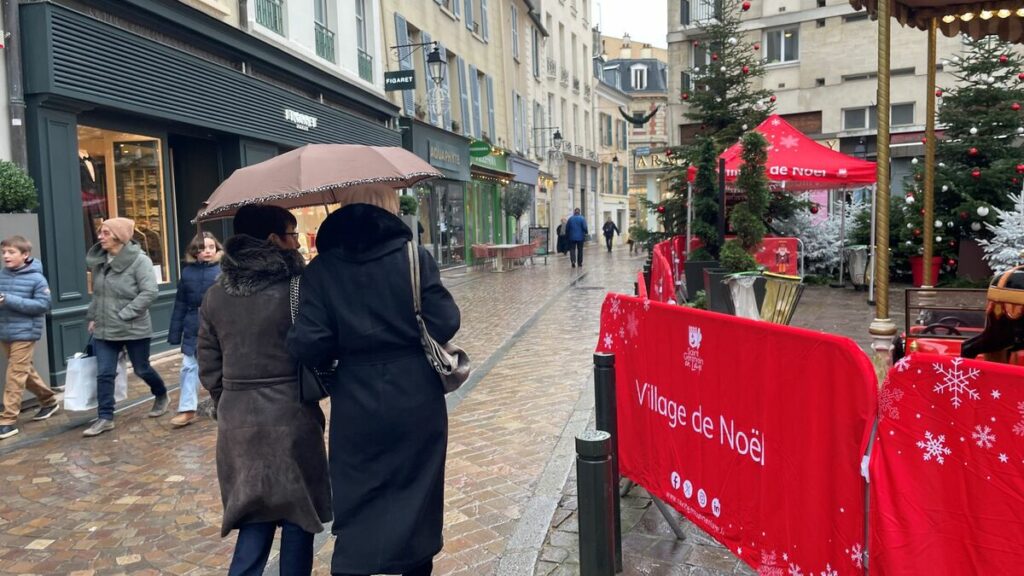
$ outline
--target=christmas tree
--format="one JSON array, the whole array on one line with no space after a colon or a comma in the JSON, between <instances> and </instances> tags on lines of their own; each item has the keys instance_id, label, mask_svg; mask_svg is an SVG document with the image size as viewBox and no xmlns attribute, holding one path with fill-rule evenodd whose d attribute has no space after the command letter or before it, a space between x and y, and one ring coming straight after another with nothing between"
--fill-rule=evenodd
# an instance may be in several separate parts
<instances>
[{"instance_id":1,"label":"christmas tree","mask_svg":"<svg viewBox=\"0 0 1024 576\"><path fill-rule=\"evenodd\" d=\"M997 224L986 223L986 227L993 237L988 240L982 240L978 242L983 246L985 253L985 259L996 274L1000 274L1011 268L1024 264L1024 192L1008 195L1014 206L1008 210L996 209Z\"/></svg>"},{"instance_id":2,"label":"christmas tree","mask_svg":"<svg viewBox=\"0 0 1024 576\"><path fill-rule=\"evenodd\" d=\"M798 199L811 205L810 208L797 210L791 217L777 222L778 231L780 235L800 238L802 243L805 261L806 274L824 277L834 276L838 270L840 253L839 248L842 219L842 210L838 203L829 209L827 219L815 222L815 215L821 209L805 195L801 195ZM857 227L862 220L870 220L869 206L865 203L855 200L845 210L845 225L842 229L846 235L846 245L868 244L868 239L857 237Z\"/></svg>"},{"instance_id":3,"label":"christmas tree","mask_svg":"<svg viewBox=\"0 0 1024 576\"><path fill-rule=\"evenodd\" d=\"M737 235L736 239L728 241L722 249L721 260L723 266L733 272L738 272L756 269L757 265L751 253L761 242L767 230L765 225L770 201L769 184L765 170L765 164L767 160L767 140L759 132L751 131L743 135L741 157L743 161L735 186L744 196L744 200L733 207L730 216L730 223Z\"/></svg>"}]
</instances>

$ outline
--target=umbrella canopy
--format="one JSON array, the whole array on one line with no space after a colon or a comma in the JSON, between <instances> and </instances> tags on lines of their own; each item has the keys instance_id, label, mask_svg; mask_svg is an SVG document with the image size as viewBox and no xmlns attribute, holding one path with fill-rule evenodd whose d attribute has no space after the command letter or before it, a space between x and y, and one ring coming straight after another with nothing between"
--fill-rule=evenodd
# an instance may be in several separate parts
<instances>
[{"instance_id":1,"label":"umbrella canopy","mask_svg":"<svg viewBox=\"0 0 1024 576\"><path fill-rule=\"evenodd\" d=\"M929 21L934 18L938 20L937 25L944 35L950 38L962 33L970 36L975 39L980 39L988 35L998 35L1002 40L1014 43L1024 43L1024 5L1018 0L892 0L890 13L900 24L928 31ZM878 0L850 0L850 4L857 9L866 8L870 14L876 15Z\"/></svg>"},{"instance_id":2,"label":"umbrella canopy","mask_svg":"<svg viewBox=\"0 0 1024 576\"><path fill-rule=\"evenodd\" d=\"M272 204L286 209L337 203L348 191L370 184L387 184L396 189L410 187L426 179L443 176L440 172L412 153L402 148L331 144L310 144L254 165L238 169L213 192L196 217L197 222L231 216L242 206L250 204Z\"/></svg>"}]
</instances>

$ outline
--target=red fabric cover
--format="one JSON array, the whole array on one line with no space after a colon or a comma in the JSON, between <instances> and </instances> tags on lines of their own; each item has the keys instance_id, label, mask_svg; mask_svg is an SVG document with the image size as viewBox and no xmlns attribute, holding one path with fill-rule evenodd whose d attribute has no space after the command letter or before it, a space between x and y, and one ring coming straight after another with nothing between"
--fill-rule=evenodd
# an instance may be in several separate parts
<instances>
[{"instance_id":1,"label":"red fabric cover","mask_svg":"<svg viewBox=\"0 0 1024 576\"><path fill-rule=\"evenodd\" d=\"M676 295L672 261L672 241L670 240L655 245L652 256L651 284L650 299L660 302L675 302Z\"/></svg>"},{"instance_id":2,"label":"red fabric cover","mask_svg":"<svg viewBox=\"0 0 1024 576\"><path fill-rule=\"evenodd\" d=\"M871 513L871 574L881 576L927 574L931 576L1020 574L1024 563L1024 368L929 354L915 354L901 360L890 371L879 396L880 423L873 442L870 469Z\"/></svg>"},{"instance_id":3,"label":"red fabric cover","mask_svg":"<svg viewBox=\"0 0 1024 576\"><path fill-rule=\"evenodd\" d=\"M863 481L859 473L863 434L875 412L875 377L868 358L852 341L836 336L660 303L611 293L604 302L597 351L615 354L621 472L681 512L761 574L861 574L865 516Z\"/></svg>"}]
</instances>

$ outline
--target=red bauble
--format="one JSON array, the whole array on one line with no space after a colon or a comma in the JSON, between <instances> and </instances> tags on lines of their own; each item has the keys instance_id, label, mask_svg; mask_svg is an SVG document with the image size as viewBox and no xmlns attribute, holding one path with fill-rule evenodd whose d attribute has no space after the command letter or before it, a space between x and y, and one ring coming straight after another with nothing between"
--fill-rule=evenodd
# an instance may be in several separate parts
<instances>
[{"instance_id":1,"label":"red bauble","mask_svg":"<svg viewBox=\"0 0 1024 576\"><path fill-rule=\"evenodd\" d=\"M741 6L743 12L748 11L751 7L751 3L748 1L744 1Z\"/></svg>"},{"instance_id":2,"label":"red bauble","mask_svg":"<svg viewBox=\"0 0 1024 576\"><path fill-rule=\"evenodd\" d=\"M683 93L681 96L682 100L688 100L690 96L689 95L688 93Z\"/></svg>"},{"instance_id":3,"label":"red bauble","mask_svg":"<svg viewBox=\"0 0 1024 576\"><path fill-rule=\"evenodd\" d=\"M1008 62L1008 56L1004 54L999 56L999 61L1000 63L1004 63Z\"/></svg>"},{"instance_id":4,"label":"red bauble","mask_svg":"<svg viewBox=\"0 0 1024 576\"><path fill-rule=\"evenodd\" d=\"M950 240L948 244L950 248L955 248L956 243L955 242L954 240Z\"/></svg>"},{"instance_id":5,"label":"red bauble","mask_svg":"<svg viewBox=\"0 0 1024 576\"><path fill-rule=\"evenodd\" d=\"M712 61L717 61L719 57L717 53L712 53L711 57Z\"/></svg>"},{"instance_id":6,"label":"red bauble","mask_svg":"<svg viewBox=\"0 0 1024 576\"><path fill-rule=\"evenodd\" d=\"M978 150L976 147L973 147L969 148L968 153L971 156L975 156L978 154Z\"/></svg>"},{"instance_id":7,"label":"red bauble","mask_svg":"<svg viewBox=\"0 0 1024 576\"><path fill-rule=\"evenodd\" d=\"M665 208L664 206L658 206L657 208L657 212L660 213L664 213L666 209Z\"/></svg>"},{"instance_id":8,"label":"red bauble","mask_svg":"<svg viewBox=\"0 0 1024 576\"><path fill-rule=\"evenodd\" d=\"M1024 72L1018 74L1018 79L1020 80L1024 80Z\"/></svg>"},{"instance_id":9,"label":"red bauble","mask_svg":"<svg viewBox=\"0 0 1024 576\"><path fill-rule=\"evenodd\" d=\"M1014 177L1015 178L1011 178L1012 185L1013 184L1018 184L1019 182L1018 178Z\"/></svg>"},{"instance_id":10,"label":"red bauble","mask_svg":"<svg viewBox=\"0 0 1024 576\"><path fill-rule=\"evenodd\" d=\"M925 212L924 208L920 209L920 214L923 216Z\"/></svg>"},{"instance_id":11,"label":"red bauble","mask_svg":"<svg viewBox=\"0 0 1024 576\"><path fill-rule=\"evenodd\" d=\"M967 220L969 217L969 213L965 211L961 211L959 214L959 215L962 220Z\"/></svg>"},{"instance_id":12,"label":"red bauble","mask_svg":"<svg viewBox=\"0 0 1024 576\"><path fill-rule=\"evenodd\" d=\"M949 267L953 267L956 266L957 262L955 259L951 258L949 260L948 258L947 264Z\"/></svg>"},{"instance_id":13,"label":"red bauble","mask_svg":"<svg viewBox=\"0 0 1024 576\"><path fill-rule=\"evenodd\" d=\"M927 144L927 137L923 137L921 140L922 144Z\"/></svg>"},{"instance_id":14,"label":"red bauble","mask_svg":"<svg viewBox=\"0 0 1024 576\"><path fill-rule=\"evenodd\" d=\"M742 68L742 72L745 74L749 74L750 72L749 66L744 65Z\"/></svg>"},{"instance_id":15,"label":"red bauble","mask_svg":"<svg viewBox=\"0 0 1024 576\"><path fill-rule=\"evenodd\" d=\"M921 230L917 228L913 229L913 234L915 237L919 237L921 234Z\"/></svg>"},{"instance_id":16,"label":"red bauble","mask_svg":"<svg viewBox=\"0 0 1024 576\"><path fill-rule=\"evenodd\" d=\"M777 96L773 95L769 98L770 102L776 102L776 97Z\"/></svg>"},{"instance_id":17,"label":"red bauble","mask_svg":"<svg viewBox=\"0 0 1024 576\"><path fill-rule=\"evenodd\" d=\"M760 43L755 42L753 45L753 49L756 51L760 49L761 46Z\"/></svg>"},{"instance_id":18,"label":"red bauble","mask_svg":"<svg viewBox=\"0 0 1024 576\"><path fill-rule=\"evenodd\" d=\"M937 89L935 92L936 97L941 97L943 96L943 92L941 89Z\"/></svg>"},{"instance_id":19,"label":"red bauble","mask_svg":"<svg viewBox=\"0 0 1024 576\"><path fill-rule=\"evenodd\" d=\"M971 171L971 176L975 178L980 178L981 174L981 173L980 169L976 168Z\"/></svg>"},{"instance_id":20,"label":"red bauble","mask_svg":"<svg viewBox=\"0 0 1024 576\"><path fill-rule=\"evenodd\" d=\"M819 212L819 208L817 204L813 204L809 209L809 210L812 214L816 214Z\"/></svg>"},{"instance_id":21,"label":"red bauble","mask_svg":"<svg viewBox=\"0 0 1024 576\"><path fill-rule=\"evenodd\" d=\"M1016 165L1016 172L1019 174L1024 174L1024 164L1020 164Z\"/></svg>"},{"instance_id":22,"label":"red bauble","mask_svg":"<svg viewBox=\"0 0 1024 576\"><path fill-rule=\"evenodd\" d=\"M1021 107L1019 103L1015 102L1011 104L1011 109L1014 111L1019 111Z\"/></svg>"},{"instance_id":23,"label":"red bauble","mask_svg":"<svg viewBox=\"0 0 1024 576\"><path fill-rule=\"evenodd\" d=\"M693 47L698 47L700 45L699 41L693 41Z\"/></svg>"}]
</instances>

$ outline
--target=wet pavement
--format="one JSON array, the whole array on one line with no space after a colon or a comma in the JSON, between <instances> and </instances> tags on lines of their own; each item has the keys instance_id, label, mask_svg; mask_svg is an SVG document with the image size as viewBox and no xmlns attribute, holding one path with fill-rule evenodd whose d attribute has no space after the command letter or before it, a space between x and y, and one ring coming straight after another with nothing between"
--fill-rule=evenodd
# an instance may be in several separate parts
<instances>
[{"instance_id":1,"label":"wet pavement","mask_svg":"<svg viewBox=\"0 0 1024 576\"><path fill-rule=\"evenodd\" d=\"M463 327L456 339L472 356L476 372L464 389L449 397L450 431L446 477L445 550L435 560L435 575L540 574L578 572L574 516L573 437L592 424L591 356L598 331L599 309L607 290L629 292L642 259L619 249L610 254L595 248L588 251L585 268L572 270L564 257L555 256L503 273L480 270L445 273L445 280L463 311ZM131 574L224 574L235 537L219 538L221 508L214 464L215 423L205 419L178 431L170 426L171 413L159 419L145 418L149 402L146 386L132 376L129 399L117 416L117 429L96 438L82 438L81 431L93 415L62 413L45 423L22 422L22 434L0 444L0 574L72 574L77 576ZM633 574L725 574L746 572L730 554L699 533L678 544L639 487L624 500L624 544ZM851 334L864 345L872 310L864 302L865 294L808 286L793 324ZM333 541L326 532L318 536L315 574L327 574ZM172 355L154 364L170 384L177 382L178 356ZM266 573L277 574L275 553ZM172 391L172 414L178 396Z\"/></svg>"}]
</instances>

